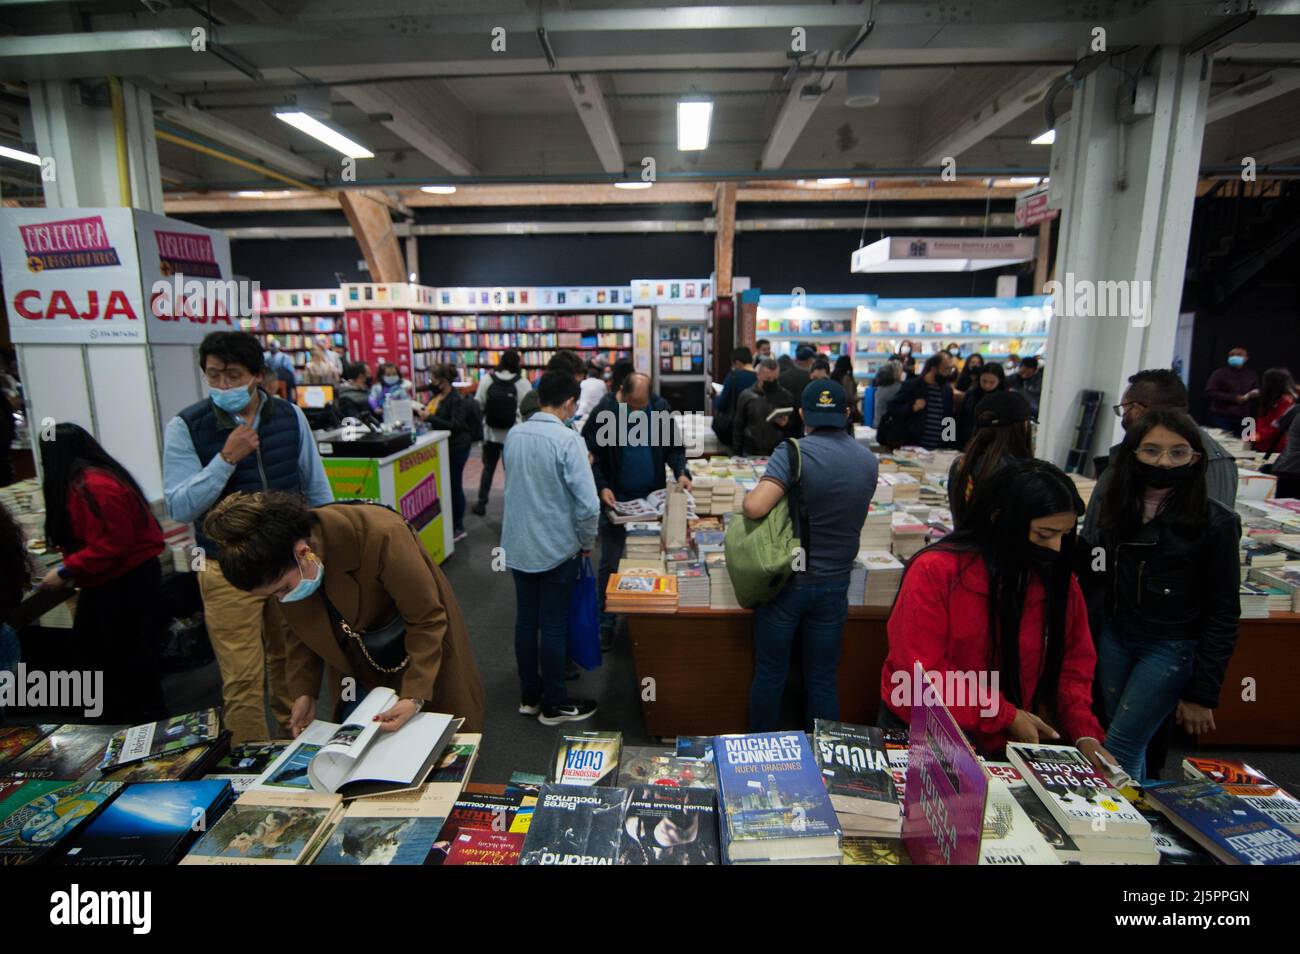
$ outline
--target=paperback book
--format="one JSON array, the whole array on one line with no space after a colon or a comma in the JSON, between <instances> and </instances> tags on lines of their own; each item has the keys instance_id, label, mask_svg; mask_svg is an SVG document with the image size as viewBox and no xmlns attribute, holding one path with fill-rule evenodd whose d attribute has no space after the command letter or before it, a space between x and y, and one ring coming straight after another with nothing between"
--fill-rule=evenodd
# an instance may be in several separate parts
<instances>
[{"instance_id":1,"label":"paperback book","mask_svg":"<svg viewBox=\"0 0 1300 954\"><path fill-rule=\"evenodd\" d=\"M128 763L104 772L103 779L130 783L152 781L183 781L202 777L224 752L229 742L229 733L223 732L211 743Z\"/></svg>"},{"instance_id":2,"label":"paperback book","mask_svg":"<svg viewBox=\"0 0 1300 954\"><path fill-rule=\"evenodd\" d=\"M23 801L0 822L0 865L20 865L42 863L57 855L72 834L101 811L123 787L119 782L63 782L56 787L36 792L24 788L18 795Z\"/></svg>"},{"instance_id":3,"label":"paperback book","mask_svg":"<svg viewBox=\"0 0 1300 954\"><path fill-rule=\"evenodd\" d=\"M720 850L714 792L701 788L637 785L630 788L624 820L619 865L715 865L720 863Z\"/></svg>"},{"instance_id":4,"label":"paperback book","mask_svg":"<svg viewBox=\"0 0 1300 954\"><path fill-rule=\"evenodd\" d=\"M1300 802L1278 786L1254 785L1228 785L1223 786L1224 791L1239 798L1248 805L1267 816L1273 821L1286 828L1294 834L1300 835Z\"/></svg>"},{"instance_id":5,"label":"paperback book","mask_svg":"<svg viewBox=\"0 0 1300 954\"><path fill-rule=\"evenodd\" d=\"M1198 756L1185 758L1182 764L1185 779L1211 781L1221 784L1272 785L1273 783L1261 772L1242 761L1218 759Z\"/></svg>"},{"instance_id":6,"label":"paperback book","mask_svg":"<svg viewBox=\"0 0 1300 954\"><path fill-rule=\"evenodd\" d=\"M203 830L217 821L233 800L233 792L226 781L153 782L128 785L105 809L79 831L61 859L62 863L74 865L172 865L181 859Z\"/></svg>"},{"instance_id":7,"label":"paperback book","mask_svg":"<svg viewBox=\"0 0 1300 954\"><path fill-rule=\"evenodd\" d=\"M983 828L981 832L979 865L1058 865L1062 863L1013 795L1005 782L995 774L990 773Z\"/></svg>"},{"instance_id":8,"label":"paperback book","mask_svg":"<svg viewBox=\"0 0 1300 954\"><path fill-rule=\"evenodd\" d=\"M560 734L551 761L551 780L554 784L567 785L613 785L617 779L620 760L622 735L618 732L585 731Z\"/></svg>"},{"instance_id":9,"label":"paperback book","mask_svg":"<svg viewBox=\"0 0 1300 954\"><path fill-rule=\"evenodd\" d=\"M524 835L529 830L537 799L536 791L513 785L472 784L467 786L450 809L443 827L425 860L424 864L437 865L445 863L450 849L459 834L465 831L486 831Z\"/></svg>"},{"instance_id":10,"label":"paperback book","mask_svg":"<svg viewBox=\"0 0 1300 954\"><path fill-rule=\"evenodd\" d=\"M887 838L856 836L844 836L842 844L842 852L841 865L910 865L911 862L901 838Z\"/></svg>"},{"instance_id":11,"label":"paperback book","mask_svg":"<svg viewBox=\"0 0 1300 954\"><path fill-rule=\"evenodd\" d=\"M229 781L237 796L247 790L290 745L287 741L246 742L232 747L212 764L210 771L205 777L209 779Z\"/></svg>"},{"instance_id":12,"label":"paperback book","mask_svg":"<svg viewBox=\"0 0 1300 954\"><path fill-rule=\"evenodd\" d=\"M1284 827L1214 782L1193 781L1152 786L1145 791L1146 801L1222 863L1258 865L1300 865L1300 840Z\"/></svg>"},{"instance_id":13,"label":"paperback book","mask_svg":"<svg viewBox=\"0 0 1300 954\"><path fill-rule=\"evenodd\" d=\"M1095 835L1100 832L1107 836L1119 838L1150 838L1150 826L1137 810L1099 774L1085 756L1076 748L1069 746L1017 743L1007 744L1007 757L1038 795L1067 833L1073 836Z\"/></svg>"},{"instance_id":14,"label":"paperback book","mask_svg":"<svg viewBox=\"0 0 1300 954\"><path fill-rule=\"evenodd\" d=\"M817 719L814 728L814 749L816 760L832 804L844 822L847 816L863 816L885 823L897 832L900 815L900 805L892 775L881 729Z\"/></svg>"},{"instance_id":15,"label":"paperback book","mask_svg":"<svg viewBox=\"0 0 1300 954\"><path fill-rule=\"evenodd\" d=\"M126 729L113 735L98 766L103 771L109 771L136 762L168 756L193 748L214 744L221 731L219 710L212 708Z\"/></svg>"},{"instance_id":16,"label":"paperback book","mask_svg":"<svg viewBox=\"0 0 1300 954\"><path fill-rule=\"evenodd\" d=\"M437 839L454 802L440 793L438 785L428 785L415 797L408 791L350 802L343 815L312 863L320 866L381 865L422 865Z\"/></svg>"},{"instance_id":17,"label":"paperback book","mask_svg":"<svg viewBox=\"0 0 1300 954\"><path fill-rule=\"evenodd\" d=\"M624 750L618 781L619 786L650 785L668 787L689 787L713 790L716 784L716 775L712 762L649 751L635 751L630 747Z\"/></svg>"},{"instance_id":18,"label":"paperback book","mask_svg":"<svg viewBox=\"0 0 1300 954\"><path fill-rule=\"evenodd\" d=\"M197 842L179 864L186 865L288 865L309 864L343 813L343 804L339 796L314 793L250 792L241 796Z\"/></svg>"},{"instance_id":19,"label":"paperback book","mask_svg":"<svg viewBox=\"0 0 1300 954\"><path fill-rule=\"evenodd\" d=\"M548 784L542 787L533 819L526 837L520 860L520 865L614 865L618 861L627 790L616 787Z\"/></svg>"},{"instance_id":20,"label":"paperback book","mask_svg":"<svg viewBox=\"0 0 1300 954\"><path fill-rule=\"evenodd\" d=\"M444 865L518 865L527 834L516 832L504 832L466 829L459 832L451 844Z\"/></svg>"},{"instance_id":21,"label":"paperback book","mask_svg":"<svg viewBox=\"0 0 1300 954\"><path fill-rule=\"evenodd\" d=\"M34 726L16 726L0 727L0 772L6 763L15 759L57 729L58 725L38 725Z\"/></svg>"}]
</instances>

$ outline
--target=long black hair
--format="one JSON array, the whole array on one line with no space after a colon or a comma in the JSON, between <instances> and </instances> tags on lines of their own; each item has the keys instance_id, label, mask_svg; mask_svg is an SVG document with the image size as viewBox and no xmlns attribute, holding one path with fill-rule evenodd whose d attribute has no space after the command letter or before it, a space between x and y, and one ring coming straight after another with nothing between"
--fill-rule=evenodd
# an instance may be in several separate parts
<instances>
[{"instance_id":1,"label":"long black hair","mask_svg":"<svg viewBox=\"0 0 1300 954\"><path fill-rule=\"evenodd\" d=\"M1061 553L1048 570L1036 569L1031 558L1030 524L1035 519L1067 512L1082 515L1085 507L1072 481L1061 470L1046 461L1034 459L1008 462L993 479L977 484L964 523L941 540L920 552L945 551L959 555L959 572L954 586L961 586L971 562L982 559L986 573L988 624L992 648L989 670L998 671L1002 692L1016 707L1032 709L1041 703L1051 705L1055 703L1064 656L1066 626L1076 532L1072 530L1062 540ZM1035 698L1025 698L1020 676L1020 624L1027 591L1034 574L1038 576L1046 590L1044 663Z\"/></svg>"},{"instance_id":2,"label":"long black hair","mask_svg":"<svg viewBox=\"0 0 1300 954\"><path fill-rule=\"evenodd\" d=\"M951 495L954 523L962 524L970 507L964 489L968 482L977 487L990 479L1009 460L1029 460L1033 458L1033 446L1030 427L1027 421L1016 421L1005 424L978 427L969 441L953 476L956 488Z\"/></svg>"},{"instance_id":3,"label":"long black hair","mask_svg":"<svg viewBox=\"0 0 1300 954\"><path fill-rule=\"evenodd\" d=\"M1280 399L1284 396L1296 397L1296 387L1289 370L1282 368L1272 368L1265 371L1261 377L1260 396L1260 408L1262 412L1270 412Z\"/></svg>"},{"instance_id":4,"label":"long black hair","mask_svg":"<svg viewBox=\"0 0 1300 954\"><path fill-rule=\"evenodd\" d=\"M133 492L144 512L150 512L146 497L133 476L84 429L74 423L60 423L55 426L52 439L41 438L39 442L43 493L46 510L45 535L47 543L66 550L75 549L85 542L74 537L68 510L69 492L84 493L83 481L85 470L93 468L109 472ZM86 502L92 513L99 515L98 505L92 495L86 494Z\"/></svg>"},{"instance_id":5,"label":"long black hair","mask_svg":"<svg viewBox=\"0 0 1300 954\"><path fill-rule=\"evenodd\" d=\"M956 388L961 391L967 391L973 385L978 386L978 376L987 365L982 354L975 352L968 356L959 376ZM979 364L973 364L974 359L978 359Z\"/></svg>"},{"instance_id":6,"label":"long black hair","mask_svg":"<svg viewBox=\"0 0 1300 954\"><path fill-rule=\"evenodd\" d=\"M1186 412L1164 409L1152 409L1130 426L1123 441L1107 467L1115 472L1099 504L1099 526L1104 533L1129 534L1142 526L1146 485L1135 453L1150 432L1158 427L1172 431L1184 439L1199 456L1191 465L1191 478L1173 486L1161 509L1163 517L1187 532L1194 533L1202 529L1208 520L1205 446L1198 425Z\"/></svg>"}]
</instances>

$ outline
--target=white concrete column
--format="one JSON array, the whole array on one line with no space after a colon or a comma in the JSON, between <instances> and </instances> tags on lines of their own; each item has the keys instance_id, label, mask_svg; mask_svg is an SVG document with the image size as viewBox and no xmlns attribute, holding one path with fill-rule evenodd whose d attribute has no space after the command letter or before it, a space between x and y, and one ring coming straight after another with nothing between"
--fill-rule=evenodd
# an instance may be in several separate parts
<instances>
[{"instance_id":1,"label":"white concrete column","mask_svg":"<svg viewBox=\"0 0 1300 954\"><path fill-rule=\"evenodd\" d=\"M1208 98L1210 64L1204 53L1186 56L1175 46L1156 49L1148 68L1157 83L1154 113L1127 124L1117 120L1117 98L1127 76L1112 65L1103 65L1086 77L1074 96L1071 113L1058 123L1052 158L1052 188L1062 207L1055 275L1056 311L1049 338L1045 387L1040 413L1038 456L1063 466L1074 438L1081 391L1102 390L1105 405L1089 455L1101 454L1123 434L1119 420L1108 409L1119 400L1129 376L1141 369L1170 367L1173 356Z\"/></svg>"}]
</instances>

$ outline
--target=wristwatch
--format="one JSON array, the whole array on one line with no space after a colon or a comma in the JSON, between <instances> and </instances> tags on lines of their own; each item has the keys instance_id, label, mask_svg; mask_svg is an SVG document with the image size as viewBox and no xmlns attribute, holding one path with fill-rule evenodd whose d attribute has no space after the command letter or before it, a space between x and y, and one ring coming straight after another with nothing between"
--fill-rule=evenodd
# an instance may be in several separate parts
<instances>
[{"instance_id":1,"label":"wristwatch","mask_svg":"<svg viewBox=\"0 0 1300 954\"><path fill-rule=\"evenodd\" d=\"M237 466L237 462L232 460L229 457L228 458L224 449L219 452L219 457L225 462L231 466Z\"/></svg>"},{"instance_id":2,"label":"wristwatch","mask_svg":"<svg viewBox=\"0 0 1300 954\"><path fill-rule=\"evenodd\" d=\"M410 701L415 703L417 707L417 711L422 711L427 700L417 697L410 697L405 701Z\"/></svg>"}]
</instances>

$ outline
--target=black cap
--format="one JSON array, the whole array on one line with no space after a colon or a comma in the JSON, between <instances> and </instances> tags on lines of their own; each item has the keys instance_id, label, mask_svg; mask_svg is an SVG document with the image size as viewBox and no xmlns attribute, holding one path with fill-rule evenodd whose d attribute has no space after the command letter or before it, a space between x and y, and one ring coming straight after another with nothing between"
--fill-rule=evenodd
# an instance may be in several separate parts
<instances>
[{"instance_id":1,"label":"black cap","mask_svg":"<svg viewBox=\"0 0 1300 954\"><path fill-rule=\"evenodd\" d=\"M816 349L810 345L806 344L799 344L796 350L796 360L803 361L812 359L816 357L817 353Z\"/></svg>"},{"instance_id":2,"label":"black cap","mask_svg":"<svg viewBox=\"0 0 1300 954\"><path fill-rule=\"evenodd\" d=\"M801 402L805 424L814 427L844 427L847 421L847 399L844 391L839 383L831 379L824 379L810 382L803 391Z\"/></svg>"},{"instance_id":3,"label":"black cap","mask_svg":"<svg viewBox=\"0 0 1300 954\"><path fill-rule=\"evenodd\" d=\"M1007 391L995 391L984 395L977 404L975 414L975 427L999 426L1029 421L1032 417L1032 411L1028 402L1018 393Z\"/></svg>"}]
</instances>

